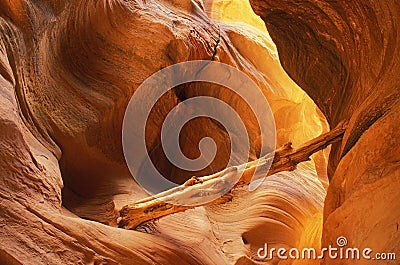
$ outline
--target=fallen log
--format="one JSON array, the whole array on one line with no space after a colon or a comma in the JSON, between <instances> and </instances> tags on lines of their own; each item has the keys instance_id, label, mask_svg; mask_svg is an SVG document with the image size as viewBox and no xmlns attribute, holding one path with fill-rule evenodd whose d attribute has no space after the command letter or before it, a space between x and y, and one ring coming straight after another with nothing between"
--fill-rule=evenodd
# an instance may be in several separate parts
<instances>
[{"instance_id":1,"label":"fallen log","mask_svg":"<svg viewBox=\"0 0 400 265\"><path fill-rule=\"evenodd\" d=\"M209 176L197 177L193 177L180 186L125 206L120 211L120 216L117 221L120 228L129 229L133 229L147 222L172 214L185 211L196 207L208 205L222 204L232 200L231 190L245 186L249 184L253 178L254 173L260 174L266 177L282 171L293 171L299 163L310 160L311 155L321 150L334 143L342 140L347 124L348 123L342 122L336 128L309 141L297 148L293 148L291 143L288 143L275 152L243 165L228 168L222 171ZM219 192L230 183L236 183L233 188L224 195L216 199L205 203L201 203L205 196L212 196ZM200 200L198 204L193 203L196 199ZM189 199L190 203L184 203L188 201Z\"/></svg>"}]
</instances>

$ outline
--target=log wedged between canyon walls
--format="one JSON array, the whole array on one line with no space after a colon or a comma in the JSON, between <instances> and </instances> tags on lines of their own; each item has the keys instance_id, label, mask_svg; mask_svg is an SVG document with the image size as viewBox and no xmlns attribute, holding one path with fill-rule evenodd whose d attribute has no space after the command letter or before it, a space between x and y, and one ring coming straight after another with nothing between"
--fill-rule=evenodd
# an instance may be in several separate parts
<instances>
[{"instance_id":1,"label":"log wedged between canyon walls","mask_svg":"<svg viewBox=\"0 0 400 265\"><path fill-rule=\"evenodd\" d=\"M215 206L201 207L162 218L154 225L153 234L115 228L116 212L122 206L146 196L134 182L125 164L120 140L121 124L128 99L146 78L169 65L189 60L214 60L234 66L249 75L258 85L271 103L277 123L278 147L292 139L295 147L327 131L327 125L310 98L294 83L281 68L275 47L267 33L242 23L229 23L213 21L209 18L200 1L153 1L91 0L85 1L18 0L14 1L0 1L0 104L0 214L0 264L234 264L253 261L257 250L265 241L272 242L277 246L298 246L302 242L319 245L320 233L319 225L312 236L304 233L306 224L321 222L322 206L325 194L325 157L300 164L297 170L268 177L261 188L251 193L235 191L233 203ZM165 102L157 107L150 124L149 146L160 167L174 176L186 177L180 170L170 168L159 150L158 127L167 111L186 98L205 94L225 101L239 110L249 128L252 160L257 154L259 133L249 112L238 98L224 88L204 85L180 87L167 93ZM213 165L199 176L219 171L225 162L226 135L217 124L200 121L182 132L183 139L191 139L182 145L183 151L196 156L197 139L203 137L198 128L210 133L222 149L222 154ZM325 152L321 151L313 159Z\"/></svg>"},{"instance_id":2,"label":"log wedged between canyon walls","mask_svg":"<svg viewBox=\"0 0 400 265\"><path fill-rule=\"evenodd\" d=\"M180 186L141 200L129 205L124 206L120 212L120 216L118 219L118 224L120 228L129 229L134 229L143 224L152 221L157 220L162 217L181 212L201 206L220 204L228 203L234 197L230 194L233 189L237 189L249 185L255 173L261 177L266 177L284 171L291 171L295 170L298 164L305 161L309 161L311 156L318 151L322 150L330 145L341 141L347 126L347 122L341 122L338 126L329 132L325 133L296 148L292 148L292 143L288 143L276 151L261 158L242 165L235 166L209 176L197 177L193 177ZM193 204L192 201L201 200L205 195L210 196L223 190L226 184L236 182L231 191L219 198L210 202Z\"/></svg>"}]
</instances>

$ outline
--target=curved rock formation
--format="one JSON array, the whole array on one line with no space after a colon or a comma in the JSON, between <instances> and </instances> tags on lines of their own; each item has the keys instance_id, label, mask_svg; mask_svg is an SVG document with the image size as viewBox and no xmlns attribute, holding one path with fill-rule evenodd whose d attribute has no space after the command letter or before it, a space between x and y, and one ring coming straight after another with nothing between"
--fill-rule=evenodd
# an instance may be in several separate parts
<instances>
[{"instance_id":1,"label":"curved rock formation","mask_svg":"<svg viewBox=\"0 0 400 265\"><path fill-rule=\"evenodd\" d=\"M400 201L395 194L399 192L400 171L399 164L400 152L399 115L400 53L399 34L400 8L397 1L286 1L250 0L255 12L262 17L274 41L277 45L282 65L293 79L311 96L323 112L331 126L344 119L350 119L350 126L342 143L332 149L330 163L330 184L325 202L324 219L323 245L334 244L338 236L346 236L351 246L363 248L368 247L377 252L399 253L400 243L398 224L400 220ZM341 261L326 260L326 264L342 264ZM396 262L382 261L378 264L397 264ZM364 264L365 261L358 261L351 264Z\"/></svg>"},{"instance_id":2,"label":"curved rock formation","mask_svg":"<svg viewBox=\"0 0 400 265\"><path fill-rule=\"evenodd\" d=\"M276 48L259 20L242 1L137 0L40 1L18 0L0 2L0 165L0 223L1 231L0 264L258 264L257 249L265 243L285 247L320 246L323 204L327 185L327 152L318 153L292 173L284 172L266 179L260 188L250 193L247 189L235 191L233 201L225 205L201 207L167 217L131 232L116 227L117 212L122 206L148 195L134 181L124 161L121 140L121 128L126 105L140 84L152 74L170 65L189 60L215 60L234 66L249 75L258 85L269 101L276 121L278 146L290 141L296 146L328 130L325 118L307 94L289 78L280 65ZM381 17L382 31L377 32L357 13L364 5L318 7L308 1L313 14L327 9L325 16L335 18L324 23L324 17L288 14L280 11L277 3L266 6L267 1L252 1L253 7L265 19L278 46L283 65L294 79L314 99L333 127L342 119L351 119L352 128L341 147L337 145L331 159L332 182L326 204L324 245L336 238L336 223L352 244L357 244L362 237L355 237L358 230L368 243L378 238L374 232L390 232L397 219L394 184L398 179L397 163L398 135L394 129L397 92L395 77L397 57L391 60L390 54L397 54L396 23L395 9L383 7L378 16L392 16L393 20ZM179 86L167 93L155 107L148 124L147 147L156 166L170 180L182 183L194 174L175 167L169 163L162 151L159 138L161 125L166 114L174 107L189 98L204 95L215 97L233 106L247 126L251 145L249 161L258 157L260 132L254 118L239 97L224 87L202 83ZM226 166L229 149L226 134L219 124L206 119L198 119L181 130L182 150L189 158L198 156L198 141L205 136L211 135L220 149L211 165L195 174L201 176L219 171ZM363 219L369 221L354 229L358 219L342 217L349 213L362 218L366 213L379 214L381 219ZM392 210L386 215L379 213L380 205L372 205L371 196L387 196L378 202L390 204ZM369 34L383 34L375 43L362 34L368 29ZM344 12L355 12L351 20L339 21ZM357 48L361 54L353 57L345 52ZM378 223L373 233L366 232L374 220ZM301 3L288 9L307 11ZM397 234L390 234L394 238L385 242L396 246ZM335 36L330 30L329 23L333 23L338 32ZM366 158L359 154L364 151L376 152ZM298 24L301 16L314 21ZM367 147L370 138L381 144ZM320 35L315 35L312 27L321 27ZM360 172L350 166L353 162L360 166ZM382 53L368 59L371 54L382 49ZM321 91L319 87L329 87L333 90ZM377 193L369 192L376 187L381 187ZM275 258L271 264L283 264ZM341 153L345 155L337 168ZM368 172L368 178L361 177L363 172ZM359 213L351 205L359 205ZM387 231L379 225L389 225ZM378 239L372 247L384 241Z\"/></svg>"}]
</instances>

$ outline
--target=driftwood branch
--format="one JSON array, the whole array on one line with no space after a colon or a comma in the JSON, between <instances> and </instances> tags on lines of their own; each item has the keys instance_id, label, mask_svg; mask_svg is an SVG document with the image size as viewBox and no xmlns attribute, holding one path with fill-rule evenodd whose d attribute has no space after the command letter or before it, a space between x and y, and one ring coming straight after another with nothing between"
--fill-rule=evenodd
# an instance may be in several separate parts
<instances>
[{"instance_id":1,"label":"driftwood branch","mask_svg":"<svg viewBox=\"0 0 400 265\"><path fill-rule=\"evenodd\" d=\"M200 203L205 196L210 196L219 192L228 183L236 183L232 189L242 187L249 184L253 177L254 173L261 174L265 177L283 171L293 171L299 163L309 160L311 155L319 151L336 142L341 141L347 125L343 122L334 129L311 140L299 147L294 149L291 143L286 144L275 152L267 155L257 160L245 164L238 167L231 167L210 176L198 177L193 177L180 186L161 193L156 196L146 198L129 205L123 207L118 218L118 224L120 228L133 229L144 223L172 214L185 211L200 206L226 203L232 199L230 191L223 196L206 203ZM200 201L195 206L196 197ZM189 201L191 203L184 203Z\"/></svg>"}]
</instances>

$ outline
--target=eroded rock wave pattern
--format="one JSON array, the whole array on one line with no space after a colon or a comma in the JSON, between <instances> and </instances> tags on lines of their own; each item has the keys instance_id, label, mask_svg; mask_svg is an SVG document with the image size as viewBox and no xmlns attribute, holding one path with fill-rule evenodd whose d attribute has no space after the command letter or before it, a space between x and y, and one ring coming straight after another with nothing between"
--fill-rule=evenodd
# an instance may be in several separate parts
<instances>
[{"instance_id":1,"label":"eroded rock wave pattern","mask_svg":"<svg viewBox=\"0 0 400 265\"><path fill-rule=\"evenodd\" d=\"M125 164L121 143L121 131L124 112L130 98L141 83L152 74L169 65L189 60L215 60L234 66L248 74L260 87L269 101L275 117L278 146L291 140L296 146L328 130L325 118L312 101L287 75L280 66L276 49L262 23L252 12L248 3L229 1L148 1L96 0L63 2L18 0L0 2L0 145L2 151L0 155L1 237L0 262L8 264L255 264L257 249L267 243L282 247L320 246L323 203L327 178L326 167L326 152L315 155L312 161L305 163L292 173L281 173L268 178L257 191L236 190L232 202L219 206L201 207L168 217L141 227L136 232L116 228L117 211L124 205L147 195L134 181ZM148 126L147 144L154 163L171 180L180 183L192 175L169 164L160 147L159 137L161 124L169 110L187 98L203 95L213 96L234 106L248 127L251 146L250 159L256 158L259 151L259 132L249 111L238 96L223 87L200 83L177 87L166 94L162 102L156 106ZM197 174L206 175L225 168L227 158L226 132L210 120L197 120L180 133L185 140L181 149L189 156L196 156L198 139L209 133L220 147L218 155L211 165ZM328 117L330 113L320 106Z\"/></svg>"}]
</instances>

